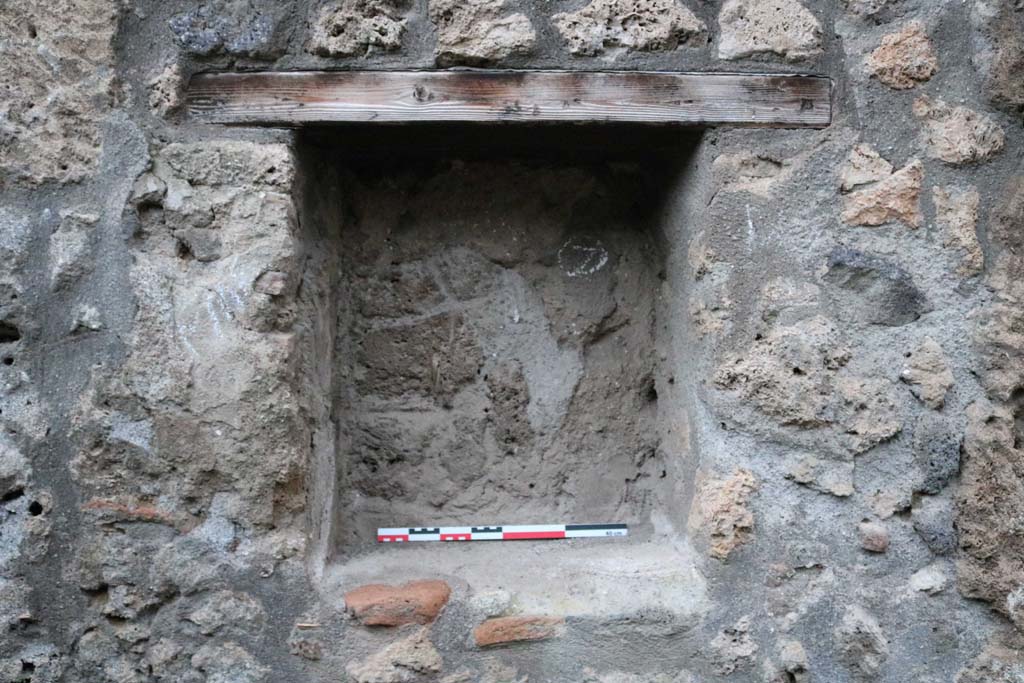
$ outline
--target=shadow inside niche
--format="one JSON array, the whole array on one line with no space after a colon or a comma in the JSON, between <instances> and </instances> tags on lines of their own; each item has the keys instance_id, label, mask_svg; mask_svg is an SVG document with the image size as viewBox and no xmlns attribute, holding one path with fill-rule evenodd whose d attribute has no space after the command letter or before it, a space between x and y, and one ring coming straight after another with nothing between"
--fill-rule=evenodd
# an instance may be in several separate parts
<instances>
[{"instance_id":1,"label":"shadow inside niche","mask_svg":"<svg viewBox=\"0 0 1024 683\"><path fill-rule=\"evenodd\" d=\"M663 321L666 239L660 223L699 135L677 128L606 126L489 127L485 126L338 127L302 132L299 147L303 191L301 223L309 241L307 249L327 265L303 282L323 293L314 328L324 330L316 347L317 386L329 387L330 409L318 431L312 518L331 584L416 577L424 565L485 586L503 552L501 543L416 543L417 548L382 547L375 542L377 527L624 522L630 525L629 539L586 539L543 546L549 563L571 562L580 545L592 545L588 562L608 565L591 580L596 591L624 570L659 588L637 586L604 606L612 612L663 599L676 573L680 592L692 590L688 559L650 546L656 516L679 497L662 442L676 407L657 400L671 372L663 366L670 327ZM529 592L529 569L500 580Z\"/></svg>"}]
</instances>

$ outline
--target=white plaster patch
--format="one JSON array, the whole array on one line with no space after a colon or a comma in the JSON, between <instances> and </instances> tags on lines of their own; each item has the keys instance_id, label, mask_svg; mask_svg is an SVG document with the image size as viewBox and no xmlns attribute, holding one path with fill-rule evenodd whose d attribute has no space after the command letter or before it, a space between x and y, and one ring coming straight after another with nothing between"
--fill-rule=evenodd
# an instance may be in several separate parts
<instances>
[{"instance_id":1,"label":"white plaster patch","mask_svg":"<svg viewBox=\"0 0 1024 683\"><path fill-rule=\"evenodd\" d=\"M601 241L595 238L581 237L572 237L564 243L558 252L558 258L559 266L563 273L569 277L584 277L598 272L608 263L609 257L608 253Z\"/></svg>"}]
</instances>

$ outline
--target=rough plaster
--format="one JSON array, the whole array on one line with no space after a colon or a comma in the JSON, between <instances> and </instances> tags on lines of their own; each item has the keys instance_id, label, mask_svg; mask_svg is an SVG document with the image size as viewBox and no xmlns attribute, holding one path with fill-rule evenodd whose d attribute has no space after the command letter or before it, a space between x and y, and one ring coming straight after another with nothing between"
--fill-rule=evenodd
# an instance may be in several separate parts
<instances>
[{"instance_id":1,"label":"rough plaster","mask_svg":"<svg viewBox=\"0 0 1024 683\"><path fill-rule=\"evenodd\" d=\"M1022 681L1021 391L1024 386L1022 255L1021 7L1010 0L688 1L674 11L661 2L344 2L16 0L0 6L0 85L0 498L0 680L27 681L619 681ZM362 401L391 389L359 385L360 294L391 265L359 274L360 246L382 234L379 226L346 244L357 226L401 219L405 225L450 226L456 243L429 257L517 277L548 358L583 387L594 369L656 376L657 417L626 412L619 435L654 427L664 477L650 503L610 509L556 494L554 508L636 515L640 535L621 546L598 542L363 553L344 465L358 445L343 391ZM666 142L616 130L598 144L560 145L524 178L514 131L484 134L500 149L453 167L433 135L399 131L386 148L364 144L374 131L339 128L329 144L367 149L362 167L320 163L324 142L292 132L199 127L181 113L181 84L200 69L431 68L440 63L520 67L815 72L835 79L835 120L823 131L711 130L664 159L647 159ZM601 193L607 206L637 200L648 238L626 240L613 211L578 214L627 253L650 240L659 266L618 271L659 280L655 288L610 287L638 307L654 306L652 338L635 333L626 347L652 352L634 366L588 361L579 344L559 339L559 315L526 294L555 288L554 302L575 300L554 284L574 194ZM366 627L344 608L344 593L363 583L446 579L453 591L434 623L399 627ZM475 231L457 222L475 207L491 229L501 215L540 233L521 262L460 252ZM553 429L559 398L540 403L526 368L493 375L512 388L505 444L518 426ZM318 19L350 4L357 19L341 49L317 48ZM520 191L444 214L446 186L474 183ZM653 194L634 193L621 158L597 168L610 140L626 144L646 177L662 178ZM441 377L428 409L441 416L460 410L460 399L492 390L483 379L448 386ZM557 16L586 19L586 50ZM549 466L572 480L594 472L556 460ZM473 632L526 640L480 647ZM398 148L416 163L396 172L386 159Z\"/></svg>"}]
</instances>

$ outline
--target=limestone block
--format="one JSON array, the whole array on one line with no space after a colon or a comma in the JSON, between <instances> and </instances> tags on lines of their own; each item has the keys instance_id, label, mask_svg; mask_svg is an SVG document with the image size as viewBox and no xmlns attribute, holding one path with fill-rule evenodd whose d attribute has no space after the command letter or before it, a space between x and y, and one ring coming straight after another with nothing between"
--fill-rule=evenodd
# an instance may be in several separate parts
<instances>
[{"instance_id":1,"label":"limestone block","mask_svg":"<svg viewBox=\"0 0 1024 683\"><path fill-rule=\"evenodd\" d=\"M395 319L402 317L427 314L444 302L444 296L438 284L432 276L417 265L394 267L378 273L372 273L364 280L365 286L355 293L357 298L357 305L361 314L365 317Z\"/></svg>"},{"instance_id":2,"label":"limestone block","mask_svg":"<svg viewBox=\"0 0 1024 683\"><path fill-rule=\"evenodd\" d=\"M839 378L836 383L836 391L838 396L837 409L838 421L842 426L846 446L855 453L861 453L893 437L902 430L902 422L892 383L878 377L849 376Z\"/></svg>"},{"instance_id":3,"label":"limestone block","mask_svg":"<svg viewBox=\"0 0 1024 683\"><path fill-rule=\"evenodd\" d=\"M954 250L959 256L959 264L956 271L962 278L979 274L984 269L984 257L976 232L980 196L976 188L941 187L935 186L932 195L936 211L936 222L941 231L943 246Z\"/></svg>"},{"instance_id":4,"label":"limestone block","mask_svg":"<svg viewBox=\"0 0 1024 683\"><path fill-rule=\"evenodd\" d=\"M520 13L511 13L507 7L507 0L429 0L428 13L437 30L436 62L440 66L448 66L456 64L483 65L495 63L512 56L528 54L533 48L536 41L536 33L528 17Z\"/></svg>"},{"instance_id":5,"label":"limestone block","mask_svg":"<svg viewBox=\"0 0 1024 683\"><path fill-rule=\"evenodd\" d=\"M933 47L920 22L910 22L901 30L884 36L879 47L868 56L865 63L867 71L874 78L894 89L908 89L928 80L938 71L938 60Z\"/></svg>"},{"instance_id":6,"label":"limestone block","mask_svg":"<svg viewBox=\"0 0 1024 683\"><path fill-rule=\"evenodd\" d=\"M507 616L509 612L513 610L514 602L514 597L510 592L503 589L496 589L474 594L471 598L469 602L470 609L487 617Z\"/></svg>"},{"instance_id":7,"label":"limestone block","mask_svg":"<svg viewBox=\"0 0 1024 683\"><path fill-rule=\"evenodd\" d=\"M1018 521L1024 514L1024 454L1019 444L1019 429L1012 410L980 401L968 406L968 426L963 445L964 454L959 485L956 490L957 520L960 554L957 565L958 586L962 596L988 601L994 609L1005 614L1008 594L1024 582L1024 568L1018 560L1024 553L1024 534Z\"/></svg>"},{"instance_id":8,"label":"limestone block","mask_svg":"<svg viewBox=\"0 0 1024 683\"><path fill-rule=\"evenodd\" d=\"M12 282L16 280L16 276L23 268L29 256L29 248L32 231L32 221L29 215L12 207L0 206L0 281Z\"/></svg>"},{"instance_id":9,"label":"limestone block","mask_svg":"<svg viewBox=\"0 0 1024 683\"><path fill-rule=\"evenodd\" d=\"M160 153L160 160L176 176L193 186L237 185L243 187L253 186L263 189L274 188L287 191L291 189L295 174L295 165L290 151L287 146L278 144L260 144L238 141L222 140L213 144L203 143L177 143L166 146Z\"/></svg>"},{"instance_id":10,"label":"limestone block","mask_svg":"<svg viewBox=\"0 0 1024 683\"><path fill-rule=\"evenodd\" d=\"M572 54L584 56L599 55L608 51L667 51L689 42L706 31L706 25L678 0L593 0L589 4L574 12L555 14L551 19Z\"/></svg>"},{"instance_id":11,"label":"limestone block","mask_svg":"<svg viewBox=\"0 0 1024 683\"><path fill-rule=\"evenodd\" d=\"M49 643L41 642L35 642L19 650L9 657L0 658L0 680L33 683L55 683L60 680L66 666L66 660L57 647ZM27 672L31 674L31 678L24 677Z\"/></svg>"},{"instance_id":12,"label":"limestone block","mask_svg":"<svg viewBox=\"0 0 1024 683\"><path fill-rule=\"evenodd\" d=\"M843 317L855 322L894 327L912 323L930 309L927 299L908 272L891 261L856 250L842 247L835 249L829 254L826 271L821 279L831 286L830 292L841 307Z\"/></svg>"},{"instance_id":13,"label":"limestone block","mask_svg":"<svg viewBox=\"0 0 1024 683\"><path fill-rule=\"evenodd\" d=\"M184 648L180 644L168 638L160 638L147 647L143 660L151 669L154 675L159 678L171 678L174 667L184 667L181 661Z\"/></svg>"},{"instance_id":14,"label":"limestone block","mask_svg":"<svg viewBox=\"0 0 1024 683\"><path fill-rule=\"evenodd\" d=\"M322 6L313 23L308 48L311 53L327 57L334 57L364 54L377 50L394 51L400 47L405 28L409 3L404 0L342 0Z\"/></svg>"},{"instance_id":15,"label":"limestone block","mask_svg":"<svg viewBox=\"0 0 1024 683\"><path fill-rule=\"evenodd\" d=\"M1019 630L1024 631L1024 584L1013 589L1008 595L1006 601L1006 612L1014 624Z\"/></svg>"},{"instance_id":16,"label":"limestone block","mask_svg":"<svg viewBox=\"0 0 1024 683\"><path fill-rule=\"evenodd\" d=\"M1024 110L1024 15L1018 2L1014 0L980 0L971 4L971 21L974 37L974 52L972 59L983 80L984 92L991 104L1011 114L1019 117Z\"/></svg>"},{"instance_id":17,"label":"limestone block","mask_svg":"<svg viewBox=\"0 0 1024 683\"><path fill-rule=\"evenodd\" d=\"M893 221L899 221L912 228L918 228L923 222L919 199L924 175L922 162L912 159L902 168L887 175L883 172L887 164L873 158L878 155L868 148L858 147L851 155L848 165L841 175L843 188L861 187L843 196L842 220L850 225L877 226Z\"/></svg>"},{"instance_id":18,"label":"limestone block","mask_svg":"<svg viewBox=\"0 0 1024 683\"><path fill-rule=\"evenodd\" d=\"M211 643L202 646L191 658L193 668L204 674L206 683L263 683L268 680L270 670L258 662L254 656L236 643L229 642L222 644Z\"/></svg>"},{"instance_id":19,"label":"limestone block","mask_svg":"<svg viewBox=\"0 0 1024 683\"><path fill-rule=\"evenodd\" d=\"M27 483L31 470L28 461L22 452L8 436L0 434L0 498L7 499L18 491L23 489Z\"/></svg>"},{"instance_id":20,"label":"limestone block","mask_svg":"<svg viewBox=\"0 0 1024 683\"><path fill-rule=\"evenodd\" d=\"M6 66L0 72L0 90L5 94L0 100L0 171L31 184L49 181L74 182L84 179L95 170L101 152L101 132L104 119L111 110L115 94L113 67L114 57L113 40L118 24L118 5L108 0L63 0L59 2L39 2L35 0L11 0L0 5L0 62Z\"/></svg>"},{"instance_id":21,"label":"limestone block","mask_svg":"<svg viewBox=\"0 0 1024 683\"><path fill-rule=\"evenodd\" d=\"M857 680L869 680L878 676L890 653L888 642L877 620L862 608L852 604L846 608L840 624L834 631L835 642L840 654L841 661L849 667Z\"/></svg>"},{"instance_id":22,"label":"limestone block","mask_svg":"<svg viewBox=\"0 0 1024 683\"><path fill-rule=\"evenodd\" d=\"M250 637L259 631L266 619L265 611L259 601L245 593L230 591L217 591L206 595L200 604L187 615L186 619L199 627L200 633L207 635L231 633L235 635L246 635Z\"/></svg>"},{"instance_id":23,"label":"limestone block","mask_svg":"<svg viewBox=\"0 0 1024 683\"><path fill-rule=\"evenodd\" d=\"M833 347L832 357L820 355L827 346L832 346L831 329L823 319L813 319L792 325L775 328L767 335L763 335L751 349L725 357L716 371L714 379L716 385L722 389L739 391L741 397L760 412L776 420L783 425L810 428L824 425L827 419L825 415L831 390L825 375L828 370L844 362L844 353L837 345Z\"/></svg>"},{"instance_id":24,"label":"limestone block","mask_svg":"<svg viewBox=\"0 0 1024 683\"><path fill-rule=\"evenodd\" d=\"M142 589L127 585L119 585L108 588L107 599L102 608L102 613L107 616L119 619L128 620L137 619L143 611L157 606L162 600Z\"/></svg>"},{"instance_id":25,"label":"limestone block","mask_svg":"<svg viewBox=\"0 0 1024 683\"><path fill-rule=\"evenodd\" d=\"M422 628L409 635L394 642L360 662L350 662L346 667L346 672L357 683L407 683L417 679L419 675L441 672L442 664L441 656L429 639L429 629Z\"/></svg>"},{"instance_id":26,"label":"limestone block","mask_svg":"<svg viewBox=\"0 0 1024 683\"><path fill-rule=\"evenodd\" d=\"M719 25L720 31L718 53L721 59L740 59L763 53L774 53L792 61L808 58L821 52L822 34L821 26L816 16L797 0L726 0L719 14Z\"/></svg>"},{"instance_id":27,"label":"limestone block","mask_svg":"<svg viewBox=\"0 0 1024 683\"><path fill-rule=\"evenodd\" d=\"M130 199L137 208L143 208L162 205L163 200L167 193L167 183L152 173L143 173L134 183Z\"/></svg>"},{"instance_id":28,"label":"limestone block","mask_svg":"<svg viewBox=\"0 0 1024 683\"><path fill-rule=\"evenodd\" d=\"M995 256L986 276L986 283L994 292L995 300L977 311L978 321L973 333L973 344L979 364L982 384L991 397L1004 401L1011 399L1024 385L1024 308L1021 304L1024 299L1024 232L1020 227L1024 222L1024 176L1012 176L1000 191L998 200L990 214L988 234Z\"/></svg>"},{"instance_id":29,"label":"limestone block","mask_svg":"<svg viewBox=\"0 0 1024 683\"><path fill-rule=\"evenodd\" d=\"M911 512L912 525L919 536L933 554L943 556L951 554L957 548L957 535L954 525L954 511L952 503L944 498L922 497L913 506Z\"/></svg>"},{"instance_id":30,"label":"limestone block","mask_svg":"<svg viewBox=\"0 0 1024 683\"><path fill-rule=\"evenodd\" d=\"M842 192L848 192L858 187L886 179L893 171L893 166L868 144L860 143L853 148L840 172L840 188Z\"/></svg>"},{"instance_id":31,"label":"limestone block","mask_svg":"<svg viewBox=\"0 0 1024 683\"><path fill-rule=\"evenodd\" d=\"M94 629L83 634L76 644L76 652L72 664L76 670L77 676L73 675L71 680L87 680L91 677L111 681L138 681L134 658L122 651L120 642L109 632L99 629ZM255 679L238 678L239 683L258 683ZM228 679L212 677L206 680L228 683Z\"/></svg>"},{"instance_id":32,"label":"limestone block","mask_svg":"<svg viewBox=\"0 0 1024 683\"><path fill-rule=\"evenodd\" d=\"M733 551L753 538L755 519L749 501L758 487L758 481L749 470L737 469L732 475L704 482L695 501L695 509L690 522L693 527L709 537L711 557L725 561Z\"/></svg>"},{"instance_id":33,"label":"limestone block","mask_svg":"<svg viewBox=\"0 0 1024 683\"><path fill-rule=\"evenodd\" d=\"M954 378L945 354L941 346L931 338L925 338L914 351L907 354L907 360L899 378L911 386L912 393L928 407L934 409L941 409L944 404L946 394L953 384Z\"/></svg>"},{"instance_id":34,"label":"limestone block","mask_svg":"<svg viewBox=\"0 0 1024 683\"><path fill-rule=\"evenodd\" d=\"M1002 128L990 117L963 106L951 106L940 100L933 100L925 95L914 101L913 112L923 123L921 142L930 156L956 166L986 161L1002 150L1005 142L1005 134Z\"/></svg>"}]
</instances>

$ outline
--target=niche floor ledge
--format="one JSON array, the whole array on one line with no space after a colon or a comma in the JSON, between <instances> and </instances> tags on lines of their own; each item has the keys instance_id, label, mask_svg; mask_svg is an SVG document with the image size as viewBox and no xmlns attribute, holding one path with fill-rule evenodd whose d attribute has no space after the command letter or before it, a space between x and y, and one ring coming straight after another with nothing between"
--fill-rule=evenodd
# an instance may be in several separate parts
<instances>
[{"instance_id":1,"label":"niche floor ledge","mask_svg":"<svg viewBox=\"0 0 1024 683\"><path fill-rule=\"evenodd\" d=\"M569 541L457 542L389 545L328 566L319 587L323 594L336 600L348 590L369 583L397 583L426 578L443 578L455 586L471 586L474 593L502 589L514 594L516 607L524 613L598 619L658 615L667 620L681 621L698 617L705 609L705 581L694 562L696 556L687 544L671 543L666 539L635 543L623 541L582 539Z\"/></svg>"}]
</instances>

